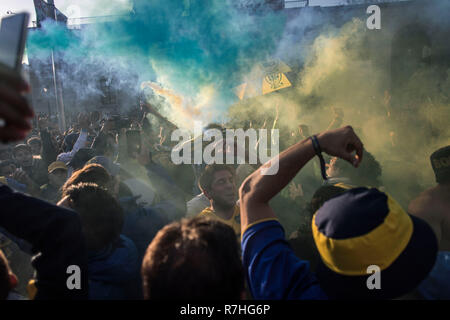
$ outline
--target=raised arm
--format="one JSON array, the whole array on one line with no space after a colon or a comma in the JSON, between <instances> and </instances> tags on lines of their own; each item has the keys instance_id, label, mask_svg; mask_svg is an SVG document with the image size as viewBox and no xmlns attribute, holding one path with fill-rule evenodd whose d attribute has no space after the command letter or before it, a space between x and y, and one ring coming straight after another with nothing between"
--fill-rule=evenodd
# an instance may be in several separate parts
<instances>
[{"instance_id":1,"label":"raised arm","mask_svg":"<svg viewBox=\"0 0 450 320\"><path fill-rule=\"evenodd\" d=\"M78 138L73 146L72 150L69 152L62 153L58 155L57 160L60 161L67 163L68 162L72 159L79 149L85 147L88 135L89 124L89 120L87 116L88 115L81 114L79 117L79 122L81 129Z\"/></svg>"},{"instance_id":2,"label":"raised arm","mask_svg":"<svg viewBox=\"0 0 450 320\"><path fill-rule=\"evenodd\" d=\"M316 153L311 139L307 139L292 146L280 154L278 159L274 159L269 163L253 173L245 180L240 189L241 226L242 230L242 258L248 281L249 289L255 299L323 299L327 298L314 275L310 271L308 262L301 257L297 257L285 239L284 230L280 223L276 221L276 215L269 205L269 201L289 183L299 171ZM325 132L316 137L321 150L331 155L338 156L347 160L357 167L362 158L363 145L350 126ZM268 164L274 165L274 161L278 161L278 172L273 175L263 175L264 171ZM354 150L357 156L353 155Z\"/></svg>"},{"instance_id":3,"label":"raised arm","mask_svg":"<svg viewBox=\"0 0 450 320\"><path fill-rule=\"evenodd\" d=\"M269 162L253 173L244 181L239 191L241 207L241 227L244 231L247 226L257 221L265 219L276 218L275 214L269 205L269 201L277 194L292 180L305 164L315 156L315 151L313 145L312 140L308 138L290 147L278 156L278 172L273 175L266 175L262 174L261 170L266 169L270 164ZM317 139L323 152L333 156L337 156L348 161L357 167L362 159L363 149L363 144L349 125L342 128L324 132L317 135ZM356 156L352 153L356 150ZM277 159L271 159L272 163Z\"/></svg>"}]
</instances>

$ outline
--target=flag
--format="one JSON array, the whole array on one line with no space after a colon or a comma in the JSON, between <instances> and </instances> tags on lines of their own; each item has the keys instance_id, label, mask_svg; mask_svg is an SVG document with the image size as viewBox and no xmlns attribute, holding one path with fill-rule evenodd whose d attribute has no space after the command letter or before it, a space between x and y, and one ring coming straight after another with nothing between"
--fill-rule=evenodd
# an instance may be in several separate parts
<instances>
[{"instance_id":1,"label":"flag","mask_svg":"<svg viewBox=\"0 0 450 320\"><path fill-rule=\"evenodd\" d=\"M291 86L290 82L284 73L279 73L277 74L272 74L265 77L264 76L262 87L262 95L272 92Z\"/></svg>"},{"instance_id":2,"label":"flag","mask_svg":"<svg viewBox=\"0 0 450 320\"><path fill-rule=\"evenodd\" d=\"M239 85L233 88L235 95L241 100L267 94L276 91L293 86L286 75L286 74L292 71L288 65L279 59L273 59L257 64L255 68L250 72L249 76L245 78L245 83Z\"/></svg>"},{"instance_id":3,"label":"flag","mask_svg":"<svg viewBox=\"0 0 450 320\"><path fill-rule=\"evenodd\" d=\"M42 0L33 0L36 12L37 20L37 24L40 28L40 23L45 20L47 19L56 20L59 22L67 23L67 17L54 6L47 3Z\"/></svg>"}]
</instances>

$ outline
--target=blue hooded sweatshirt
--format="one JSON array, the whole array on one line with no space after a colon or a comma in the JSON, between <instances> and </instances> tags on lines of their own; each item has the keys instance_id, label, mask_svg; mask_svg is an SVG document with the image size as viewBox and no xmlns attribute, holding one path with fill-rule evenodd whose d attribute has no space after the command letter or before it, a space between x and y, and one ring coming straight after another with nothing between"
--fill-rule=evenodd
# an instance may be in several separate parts
<instances>
[{"instance_id":1,"label":"blue hooded sweatshirt","mask_svg":"<svg viewBox=\"0 0 450 320\"><path fill-rule=\"evenodd\" d=\"M140 280L140 266L138 260L138 255L136 247L132 241L125 236L121 235L115 242L104 249L96 252L89 252L88 262L89 296L89 300L117 300L140 299L142 295Z\"/></svg>"}]
</instances>

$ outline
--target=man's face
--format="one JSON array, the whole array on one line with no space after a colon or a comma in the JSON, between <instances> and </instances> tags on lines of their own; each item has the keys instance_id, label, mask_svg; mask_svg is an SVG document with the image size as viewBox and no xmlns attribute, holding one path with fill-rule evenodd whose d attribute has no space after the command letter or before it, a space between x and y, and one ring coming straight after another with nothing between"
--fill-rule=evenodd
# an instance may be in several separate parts
<instances>
[{"instance_id":1,"label":"man's face","mask_svg":"<svg viewBox=\"0 0 450 320\"><path fill-rule=\"evenodd\" d=\"M40 155L41 151L41 144L37 142L33 142L35 143L31 143L30 145L32 152L33 155Z\"/></svg>"},{"instance_id":2,"label":"man's face","mask_svg":"<svg viewBox=\"0 0 450 320\"><path fill-rule=\"evenodd\" d=\"M49 183L54 186L58 188L59 188L65 183L67 176L67 170L63 169L54 169L49 175Z\"/></svg>"},{"instance_id":3,"label":"man's face","mask_svg":"<svg viewBox=\"0 0 450 320\"><path fill-rule=\"evenodd\" d=\"M16 151L14 156L18 163L21 167L28 167L32 166L32 162L33 158L32 157L32 153L28 150L22 148Z\"/></svg>"},{"instance_id":4,"label":"man's face","mask_svg":"<svg viewBox=\"0 0 450 320\"><path fill-rule=\"evenodd\" d=\"M224 170L215 172L213 181L211 185L211 189L207 193L208 198L212 199L216 204L225 208L230 208L234 206L237 200L237 196L235 180L233 176L230 171Z\"/></svg>"}]
</instances>

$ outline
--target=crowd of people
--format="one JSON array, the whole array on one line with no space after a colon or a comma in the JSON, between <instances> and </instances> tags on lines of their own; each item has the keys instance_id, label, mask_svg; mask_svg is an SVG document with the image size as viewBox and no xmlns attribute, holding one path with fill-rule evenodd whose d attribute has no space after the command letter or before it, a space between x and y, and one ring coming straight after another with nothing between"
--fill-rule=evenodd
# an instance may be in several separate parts
<instances>
[{"instance_id":1,"label":"crowd of people","mask_svg":"<svg viewBox=\"0 0 450 320\"><path fill-rule=\"evenodd\" d=\"M331 128L312 136L303 129L304 136L267 163L249 164L174 165L170 160L171 144L165 140L165 133L176 127L145 102L134 118L106 115L98 111L78 114L65 132L61 131L55 118L47 114L36 114L21 93L30 88L15 72L2 67L0 71L0 118L4 120L0 128L0 241L0 299L89 299L93 300L166 299L212 300L219 299L450 299L450 146L443 147L430 156L438 184L411 201L407 211L381 187L381 167L373 155L368 152L352 127ZM331 157L326 170L328 179L323 183L311 159L323 153ZM279 170L275 175L262 174L276 160ZM224 125L210 124L205 130L225 130ZM160 122L155 129L152 116ZM223 153L229 152L225 142Z\"/></svg>"}]
</instances>

